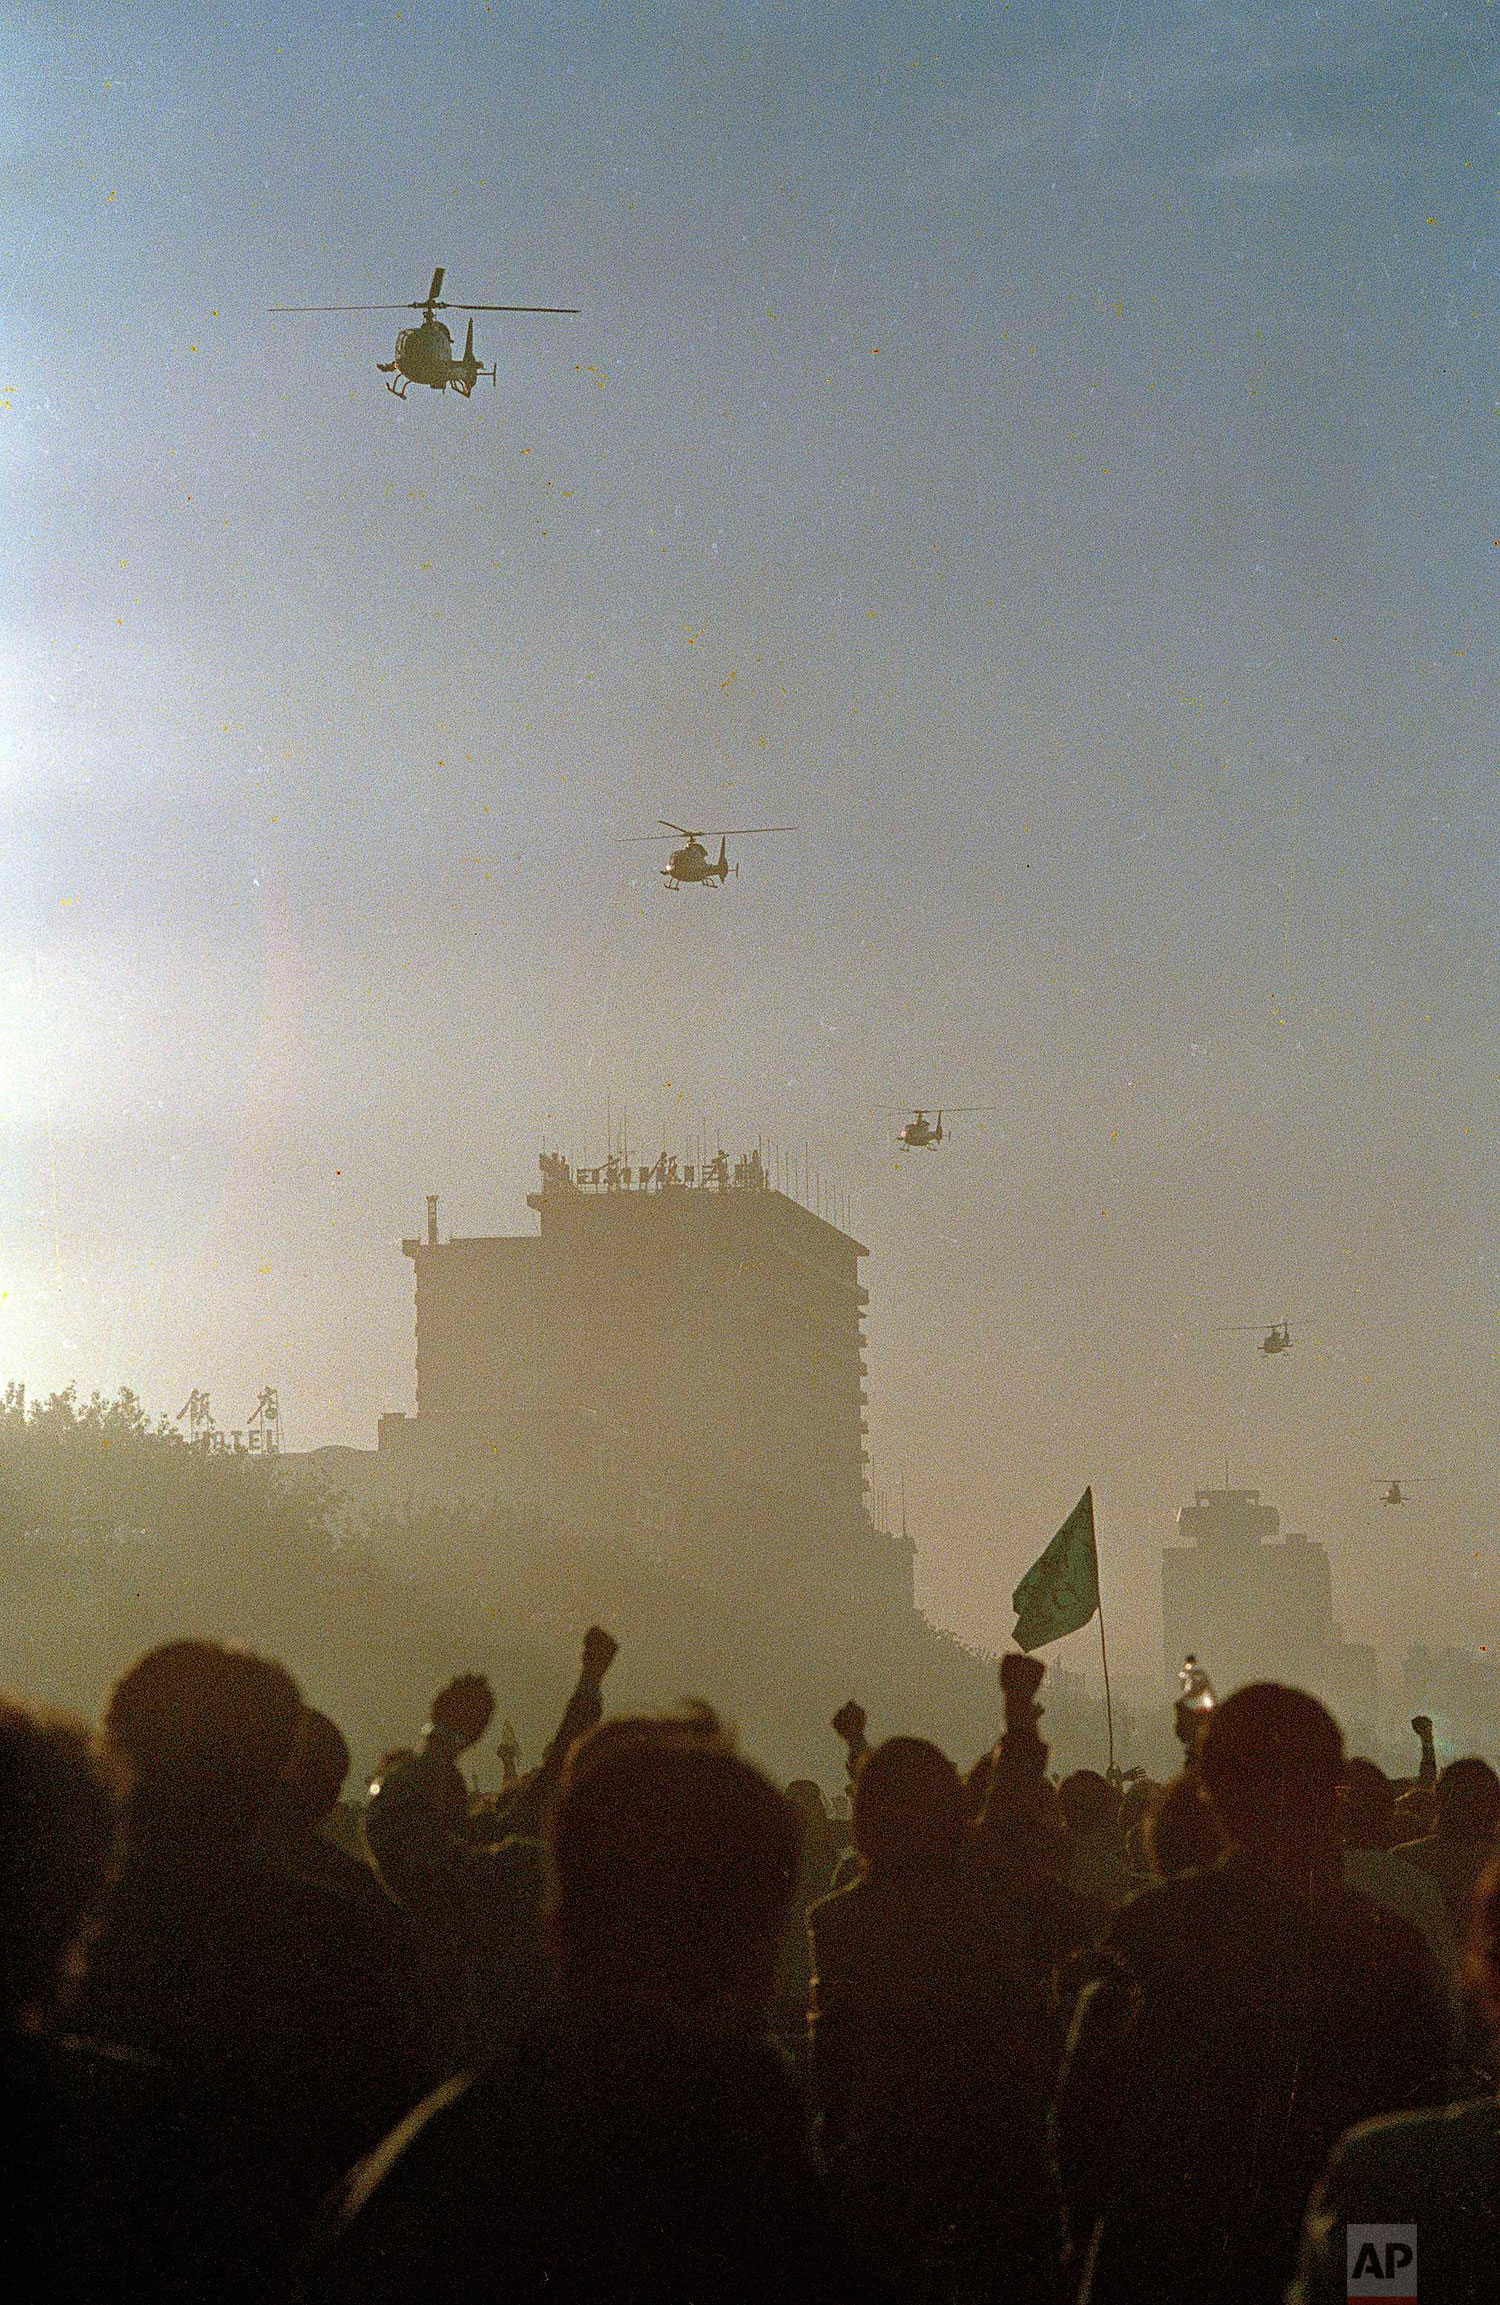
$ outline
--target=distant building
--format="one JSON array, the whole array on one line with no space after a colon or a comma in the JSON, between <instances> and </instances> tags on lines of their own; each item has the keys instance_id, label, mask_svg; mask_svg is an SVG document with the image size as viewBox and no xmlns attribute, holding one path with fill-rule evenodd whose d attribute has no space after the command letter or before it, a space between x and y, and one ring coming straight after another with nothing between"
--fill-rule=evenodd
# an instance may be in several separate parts
<instances>
[{"instance_id":1,"label":"distant building","mask_svg":"<svg viewBox=\"0 0 1500 2305\"><path fill-rule=\"evenodd\" d=\"M1434 1649L1414 1644L1407 1649L1401 1683L1402 1710L1407 1716L1424 1713L1433 1719L1439 1750L1446 1758L1450 1752L1482 1752L1493 1755L1500 1744L1500 1661L1489 1648L1463 1649L1449 1645Z\"/></svg>"},{"instance_id":2,"label":"distant building","mask_svg":"<svg viewBox=\"0 0 1500 2305\"><path fill-rule=\"evenodd\" d=\"M540 1189L527 1197L540 1229L524 1237L439 1238L436 1200L429 1200L426 1236L402 1242L415 1270L417 1414L380 1419L379 1462L391 1481L426 1492L489 1493L517 1508L596 1534L634 1532L657 1552L817 1611L840 1595L912 1605L912 1544L873 1525L867 1504L862 1244L771 1185L755 1151L731 1164L722 1151L697 1172L669 1157L638 1171L616 1161L579 1171L557 1155L542 1156Z\"/></svg>"},{"instance_id":3,"label":"distant building","mask_svg":"<svg viewBox=\"0 0 1500 2305\"><path fill-rule=\"evenodd\" d=\"M1366 1718L1375 1708L1377 1692L1373 1649L1346 1643L1334 1621L1331 1569L1324 1547L1296 1531L1279 1538L1280 1516L1254 1489L1197 1489L1193 1504L1179 1509L1176 1525L1180 1543L1162 1552L1162 1596L1165 1670L1173 1685L1185 1654L1196 1654L1221 1695L1250 1680L1278 1679L1305 1687L1341 1714Z\"/></svg>"}]
</instances>

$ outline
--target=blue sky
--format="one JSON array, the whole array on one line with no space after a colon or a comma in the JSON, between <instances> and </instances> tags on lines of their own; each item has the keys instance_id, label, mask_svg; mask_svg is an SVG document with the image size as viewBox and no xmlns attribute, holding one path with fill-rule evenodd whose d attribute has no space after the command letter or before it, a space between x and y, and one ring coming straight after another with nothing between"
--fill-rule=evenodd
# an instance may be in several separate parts
<instances>
[{"instance_id":1,"label":"blue sky","mask_svg":"<svg viewBox=\"0 0 1500 2305\"><path fill-rule=\"evenodd\" d=\"M133 1383L171 1409L199 1383L229 1402L278 1381L295 1441L361 1439L411 1392L408 1274L394 1246L434 1188L456 1230L518 1230L541 1139L599 1143L607 1099L653 1147L664 1127L800 1145L849 1191L872 1256L872 1446L888 1478L904 1463L929 1607L967 1632L998 1638L1013 1577L1092 1478L1124 1654L1154 1655L1155 1555L1178 1503L1224 1459L1331 1547L1348 1628L1395 1651L1408 1635L1500 1641L1494 1550L1496 1077L1496 11L1486 6L1122 6L258 8L216 24L186 6L15 10L6 85L4 754L0 985L0 1362L33 1385ZM379 388L387 318L269 318L267 306L415 298L441 261L454 298L580 305L579 320L480 319L497 389L396 403ZM799 823L799 838L747 844L725 896L666 898L650 850L617 844L656 819ZM992 1106L938 1160L897 1168L885 1106L936 1098ZM1434 1484L1397 1533L1371 1505L1370 1475L1412 1467ZM1217 1329L1287 1309L1304 1343L1280 1364Z\"/></svg>"}]
</instances>

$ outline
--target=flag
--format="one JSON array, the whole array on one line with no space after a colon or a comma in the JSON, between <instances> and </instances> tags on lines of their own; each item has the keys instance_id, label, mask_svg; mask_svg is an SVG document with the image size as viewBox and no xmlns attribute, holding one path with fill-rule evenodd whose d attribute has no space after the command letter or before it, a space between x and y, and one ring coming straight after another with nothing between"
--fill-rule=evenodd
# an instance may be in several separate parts
<instances>
[{"instance_id":1,"label":"flag","mask_svg":"<svg viewBox=\"0 0 1500 2305\"><path fill-rule=\"evenodd\" d=\"M1013 1639L1024 1652L1037 1649L1083 1627L1100 1607L1092 1490L1090 1486L1036 1562L1032 1565L1013 1593L1012 1606L1018 1614Z\"/></svg>"}]
</instances>

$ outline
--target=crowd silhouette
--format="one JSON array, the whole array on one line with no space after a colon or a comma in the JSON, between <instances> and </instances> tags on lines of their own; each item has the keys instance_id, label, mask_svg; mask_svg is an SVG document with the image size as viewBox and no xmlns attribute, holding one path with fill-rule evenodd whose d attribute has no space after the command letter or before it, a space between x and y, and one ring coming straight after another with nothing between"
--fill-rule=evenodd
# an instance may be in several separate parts
<instances>
[{"instance_id":1,"label":"crowd silhouette","mask_svg":"<svg viewBox=\"0 0 1500 2305\"><path fill-rule=\"evenodd\" d=\"M551 2305L1274 2305L1345 2297L1353 2231L1416 2228L1424 2298L1492 2297L1499 2240L1500 1778L1477 1756L1437 1769L1430 1722L1414 1722L1421 1760L1406 1783L1345 1752L1339 1725L1311 1695L1265 1682L1178 1717L1184 1768L1165 1786L1084 1770L1053 1783L1032 1656L1001 1661L1002 1734L966 1771L930 1742L896 1733L872 1744L860 1705L843 1706L844 1786L773 1785L705 1704L662 1718L604 1716L613 1640L591 1628L574 1689L539 1767L522 1774L508 1729L503 1790L478 1797L460 1766L496 1710L488 1682L465 1672L437 1692L416 1744L387 1754L360 1805L344 1803L349 1747L280 1663L207 1640L168 1642L123 1673L96 1729L0 1699L0 1956L4 2073L0 2186L7 2293L22 2300L382 2305L547 2299Z\"/></svg>"}]
</instances>

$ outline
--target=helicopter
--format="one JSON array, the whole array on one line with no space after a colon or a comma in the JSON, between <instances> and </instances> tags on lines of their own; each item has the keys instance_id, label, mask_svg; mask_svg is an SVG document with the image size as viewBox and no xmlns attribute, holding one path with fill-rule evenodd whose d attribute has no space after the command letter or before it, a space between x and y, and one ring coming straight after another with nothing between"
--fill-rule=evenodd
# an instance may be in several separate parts
<instances>
[{"instance_id":1,"label":"helicopter","mask_svg":"<svg viewBox=\"0 0 1500 2305\"><path fill-rule=\"evenodd\" d=\"M1279 1323L1274 1321L1267 1328L1265 1324L1238 1325L1225 1332L1238 1334L1251 1333L1261 1336L1259 1350L1265 1356L1275 1356L1292 1349L1293 1343L1288 1320L1284 1317Z\"/></svg>"},{"instance_id":2,"label":"helicopter","mask_svg":"<svg viewBox=\"0 0 1500 2305\"><path fill-rule=\"evenodd\" d=\"M967 1104L954 1104L938 1111L938 1121L926 1119L926 1105L912 1106L912 1117L895 1137L904 1152L935 1152L942 1141L942 1111L962 1113L973 1108Z\"/></svg>"},{"instance_id":3,"label":"helicopter","mask_svg":"<svg viewBox=\"0 0 1500 2305\"><path fill-rule=\"evenodd\" d=\"M470 316L462 355L454 358L451 331L434 316L440 311L531 313L577 316L577 308L536 307L513 305L450 305L440 297L446 268L435 267L427 296L418 302L394 306L270 307L274 313L421 312L421 323L398 331L393 360L375 364L386 379L386 390L404 400L410 383L424 384L436 391L450 389L467 398L480 377L496 382L496 365L484 367L475 353L473 339L474 325Z\"/></svg>"},{"instance_id":4,"label":"helicopter","mask_svg":"<svg viewBox=\"0 0 1500 2305\"><path fill-rule=\"evenodd\" d=\"M797 831L797 826L780 825L767 827L735 828L705 835L674 824L669 820L657 820L664 828L664 833L636 836L631 839L656 841L668 834L680 836L685 845L673 850L660 874L670 891L675 891L686 885L709 886L717 882L722 889L732 872L738 878L738 865L730 863L727 854L727 838ZM710 858L705 842L717 836L721 840L717 861Z\"/></svg>"},{"instance_id":5,"label":"helicopter","mask_svg":"<svg viewBox=\"0 0 1500 2305\"><path fill-rule=\"evenodd\" d=\"M897 1142L904 1149L938 1149L945 1141L943 1122L945 1109L949 1115L977 1112L987 1108L941 1108L937 1110L935 1124L927 1118L927 1108L912 1108L912 1116L898 1133Z\"/></svg>"},{"instance_id":6,"label":"helicopter","mask_svg":"<svg viewBox=\"0 0 1500 2305\"><path fill-rule=\"evenodd\" d=\"M1377 1479L1376 1485L1381 1487L1382 1492L1380 1500L1382 1505L1397 1507L1404 1505L1408 1500L1407 1492L1413 1484L1409 1477L1404 1487L1401 1478L1394 1476L1384 1479Z\"/></svg>"}]
</instances>

